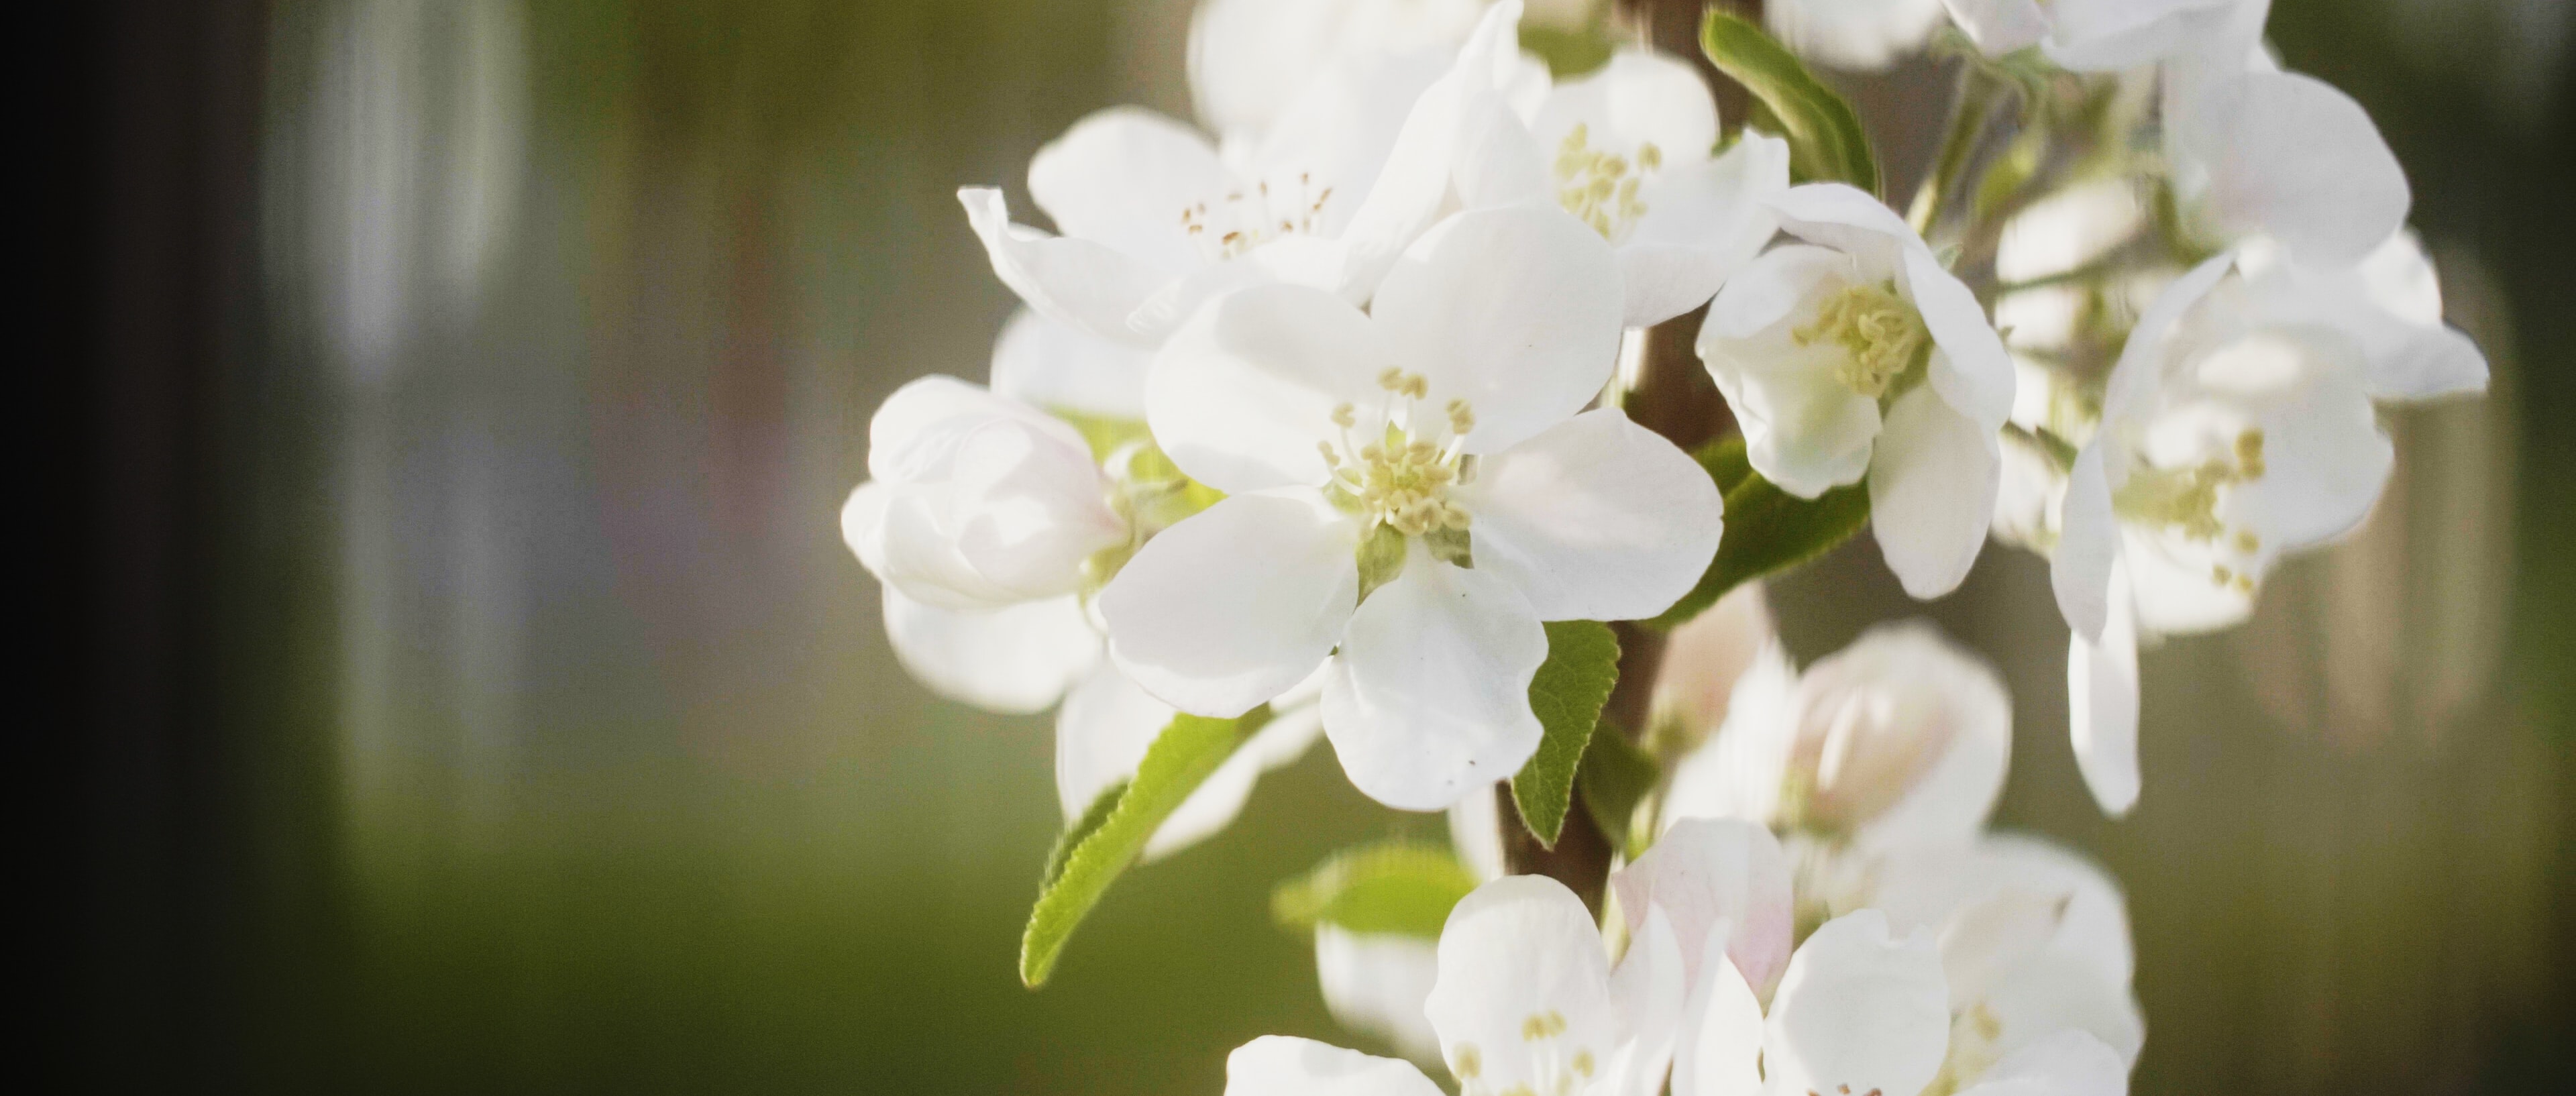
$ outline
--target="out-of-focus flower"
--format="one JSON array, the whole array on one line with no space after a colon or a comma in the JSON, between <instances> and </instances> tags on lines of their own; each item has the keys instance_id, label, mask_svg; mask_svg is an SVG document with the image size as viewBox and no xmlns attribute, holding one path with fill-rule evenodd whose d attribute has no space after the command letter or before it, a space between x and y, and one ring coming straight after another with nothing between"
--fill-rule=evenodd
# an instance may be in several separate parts
<instances>
[{"instance_id":1,"label":"out-of-focus flower","mask_svg":"<svg viewBox=\"0 0 2576 1096\"><path fill-rule=\"evenodd\" d=\"M2002 788L2010 753L2011 701L1994 669L1921 621L1875 627L1849 647L1796 674L1774 647L1748 674L1717 737L1678 766L1664 808L1665 818L1741 818L1755 823L1841 835L1864 848L1966 843L1976 837Z\"/></svg>"},{"instance_id":2,"label":"out-of-focus flower","mask_svg":"<svg viewBox=\"0 0 2576 1096\"><path fill-rule=\"evenodd\" d=\"M1687 753L1725 722L1735 687L1776 635L1761 583L1743 583L1716 604L1669 634L1651 704L1658 736L1657 748Z\"/></svg>"},{"instance_id":3,"label":"out-of-focus flower","mask_svg":"<svg viewBox=\"0 0 2576 1096\"><path fill-rule=\"evenodd\" d=\"M1418 1063L1437 1064L1441 1061L1439 1042L1423 1008L1438 975L1437 942L1405 934L1358 934L1327 923L1316 926L1315 945L1319 984L1327 1008L1341 1025L1387 1041L1404 1057Z\"/></svg>"},{"instance_id":4,"label":"out-of-focus flower","mask_svg":"<svg viewBox=\"0 0 2576 1096\"><path fill-rule=\"evenodd\" d=\"M1541 620L1641 618L1663 610L1695 582L1717 547L1723 499L1691 458L1610 408L1576 414L1606 382L1620 330L1617 274L1607 247L1591 230L1555 208L1510 208L1459 213L1422 238L1388 277L1367 314L1320 290L1282 284L1241 290L1210 303L1158 355L1148 386L1148 423L1179 469L1231 497L1149 540L1097 599L1116 661L1145 690L1188 712L1227 718L1277 696L1331 658L1323 694L1324 729L1356 787L1393 807L1437 810L1518 770L1541 737L1525 693L1548 648Z\"/></svg>"},{"instance_id":5,"label":"out-of-focus flower","mask_svg":"<svg viewBox=\"0 0 2576 1096\"><path fill-rule=\"evenodd\" d=\"M1647 1096L1661 1087L1684 1003L1685 983L1673 927L1660 913L1652 913L1615 973L1608 962L1599 928L1580 900L1560 883L1542 876L1511 876L1483 885L1460 902L1449 917L1438 947L1438 976L1425 1008L1447 1064L1464 1093L1583 1092L1590 1096Z\"/></svg>"},{"instance_id":6,"label":"out-of-focus flower","mask_svg":"<svg viewBox=\"0 0 2576 1096\"><path fill-rule=\"evenodd\" d=\"M1767 1010L1736 964L1714 950L1692 989L1671 1081L1675 1096L1745 1096L1765 1092L1921 1093L1938 1076L1949 1040L1948 990L1934 939L1928 930L1897 937L1881 913L1868 909L1823 923L1793 953Z\"/></svg>"},{"instance_id":7,"label":"out-of-focus flower","mask_svg":"<svg viewBox=\"0 0 2576 1096\"><path fill-rule=\"evenodd\" d=\"M1943 0L1769 0L1762 13L1772 32L1799 54L1838 67L1872 70L1886 67L1901 56L1921 49L1943 21Z\"/></svg>"},{"instance_id":8,"label":"out-of-focus flower","mask_svg":"<svg viewBox=\"0 0 2576 1096\"><path fill-rule=\"evenodd\" d=\"M2358 270L2316 270L2282 258L2210 260L2168 287L2133 330L2102 401L2100 426L2072 461L2052 573L2058 601L2074 632L2069 664L2073 740L2088 783L2106 810L2124 813L2138 795L2135 634L2206 631L2244 619L2265 573L2279 556L2328 541L2359 523L2376 499L2393 463L2393 447L2376 423L2372 400L2409 400L2484 389L2487 365L2472 343L2428 320L2429 268L2403 237Z\"/></svg>"},{"instance_id":9,"label":"out-of-focus flower","mask_svg":"<svg viewBox=\"0 0 2576 1096\"><path fill-rule=\"evenodd\" d=\"M1713 302L1697 348L1741 425L1753 469L1795 496L1812 498L1833 487L1869 478L1874 533L1891 568L1918 599L1944 595L1964 578L1985 538L2000 475L1999 433L2012 407L2015 378L2008 356L1973 295L1894 212L1859 190L1834 183L1796 187L1773 201L1784 229L1810 243L1776 247L1729 281Z\"/></svg>"},{"instance_id":10,"label":"out-of-focus flower","mask_svg":"<svg viewBox=\"0 0 2576 1096\"><path fill-rule=\"evenodd\" d=\"M1260 134L1290 110L1298 97L1336 63L1453 49L1465 40L1483 10L1485 0L1202 0L1191 17L1187 66L1192 93L1200 119L1219 134Z\"/></svg>"},{"instance_id":11,"label":"out-of-focus flower","mask_svg":"<svg viewBox=\"0 0 2576 1096\"><path fill-rule=\"evenodd\" d=\"M1749 264L1776 231L1777 219L1767 202L1788 188L1788 147L1780 138L1748 132L1725 155L1712 157L1720 122L1706 82L1691 65L1645 49L1622 49L1593 75L1553 88L1531 121L1536 147L1547 157L1552 196L1616 247L1626 295L1625 322L1630 327L1651 326L1705 304L1732 274ZM1506 141L1488 147L1507 151Z\"/></svg>"},{"instance_id":12,"label":"out-of-focus flower","mask_svg":"<svg viewBox=\"0 0 2576 1096\"><path fill-rule=\"evenodd\" d=\"M1698 985L1713 948L1725 954L1759 994L1767 998L1788 964L1793 944L1793 891L1788 863L1774 834L1759 825L1736 819L1692 818L1678 821L1642 856L1613 875L1611 884L1632 933L1644 933L1649 912L1659 911L1670 920L1680 948L1687 983Z\"/></svg>"},{"instance_id":13,"label":"out-of-focus flower","mask_svg":"<svg viewBox=\"0 0 2576 1096\"><path fill-rule=\"evenodd\" d=\"M1061 231L1057 236L1012 223L1000 190L968 186L958 194L998 276L1035 310L1097 337L1151 349L1205 300L1235 287L1273 281L1315 286L1364 302L1401 250L1451 204L1480 205L1495 182L1454 170L1498 126L1516 125L1499 91L1523 65L1511 42L1519 4L1508 0L1495 6L1447 66L1407 57L1330 67L1256 138L1219 147L1186 125L1139 108L1117 107L1092 114L1040 151L1030 166L1029 191Z\"/></svg>"},{"instance_id":14,"label":"out-of-focus flower","mask_svg":"<svg viewBox=\"0 0 2576 1096\"><path fill-rule=\"evenodd\" d=\"M2249 22L2258 33L2270 0L1944 0L1958 26L1990 57L2038 45L2053 62L2073 71L2104 72L2134 68L2205 47Z\"/></svg>"},{"instance_id":15,"label":"out-of-focus flower","mask_svg":"<svg viewBox=\"0 0 2576 1096\"><path fill-rule=\"evenodd\" d=\"M1410 1062L1371 1055L1307 1039L1282 1036L1262 1036L1234 1050L1228 1058L1226 1096L1445 1096L1441 1088Z\"/></svg>"},{"instance_id":16,"label":"out-of-focus flower","mask_svg":"<svg viewBox=\"0 0 2576 1096\"><path fill-rule=\"evenodd\" d=\"M2411 204L2411 192L2402 168L2367 112L2345 92L2311 76L2278 70L2261 51L2249 48L2231 68L2198 77L2186 66L2168 66L2165 117L2166 157L2177 202L2198 233L2227 244L2265 235L2288 248L2299 261L2312 265L2347 266L2357 262L2402 228Z\"/></svg>"}]
</instances>

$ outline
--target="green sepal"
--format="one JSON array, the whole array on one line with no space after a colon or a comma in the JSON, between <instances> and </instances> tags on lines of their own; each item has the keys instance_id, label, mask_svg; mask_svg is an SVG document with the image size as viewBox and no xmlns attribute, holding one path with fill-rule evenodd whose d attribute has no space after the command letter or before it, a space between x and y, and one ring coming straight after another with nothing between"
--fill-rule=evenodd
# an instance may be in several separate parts
<instances>
[{"instance_id":1,"label":"green sepal","mask_svg":"<svg viewBox=\"0 0 2576 1096\"><path fill-rule=\"evenodd\" d=\"M1071 934L1111 885L1135 861L1160 824L1269 717L1266 706L1231 721L1180 714L1160 733L1128 783L1105 794L1060 839L1050 856L1041 891L1024 932L1020 961L1020 976L1031 989L1044 985Z\"/></svg>"},{"instance_id":2,"label":"green sepal","mask_svg":"<svg viewBox=\"0 0 2576 1096\"><path fill-rule=\"evenodd\" d=\"M1362 540L1355 554L1359 580L1358 597L1363 601L1376 589L1399 576L1407 561L1407 539L1390 525L1379 524Z\"/></svg>"},{"instance_id":3,"label":"green sepal","mask_svg":"<svg viewBox=\"0 0 2576 1096\"><path fill-rule=\"evenodd\" d=\"M1477 877L1445 848L1405 842L1391 842L1340 851L1302 877L1283 882L1274 890L1271 903L1274 919L1283 927L1302 930L1326 923L1353 933L1407 935L1436 941L1452 908L1477 886Z\"/></svg>"},{"instance_id":4,"label":"green sepal","mask_svg":"<svg viewBox=\"0 0 2576 1096\"><path fill-rule=\"evenodd\" d=\"M1719 551L1694 589L1646 625L1666 630L1692 620L1740 584L1806 563L1855 535L1869 519L1869 496L1863 482L1831 489L1811 501L1788 494L1752 470L1741 436L1728 436L1704 448L1695 456L1724 494L1724 532Z\"/></svg>"},{"instance_id":5,"label":"green sepal","mask_svg":"<svg viewBox=\"0 0 2576 1096\"><path fill-rule=\"evenodd\" d=\"M1662 768L1655 758L1618 733L1596 733L1579 770L1577 782L1585 808L1613 846L1633 855L1640 851L1630 832L1638 806L1660 781Z\"/></svg>"},{"instance_id":6,"label":"green sepal","mask_svg":"<svg viewBox=\"0 0 2576 1096\"><path fill-rule=\"evenodd\" d=\"M1838 181L1878 195L1881 183L1874 153L1858 116L1848 102L1817 79L1798 58L1752 22L1712 9L1702 22L1702 50L1716 67L1747 88L1780 126L1791 147L1792 176L1797 182Z\"/></svg>"},{"instance_id":7,"label":"green sepal","mask_svg":"<svg viewBox=\"0 0 2576 1096\"><path fill-rule=\"evenodd\" d=\"M1573 796L1576 773L1618 674L1619 643L1607 625L1591 621L1560 621L1545 624L1550 652L1529 686L1529 701L1543 729L1542 740L1533 756L1511 780L1512 792L1525 826L1542 845L1552 848L1560 833Z\"/></svg>"}]
</instances>

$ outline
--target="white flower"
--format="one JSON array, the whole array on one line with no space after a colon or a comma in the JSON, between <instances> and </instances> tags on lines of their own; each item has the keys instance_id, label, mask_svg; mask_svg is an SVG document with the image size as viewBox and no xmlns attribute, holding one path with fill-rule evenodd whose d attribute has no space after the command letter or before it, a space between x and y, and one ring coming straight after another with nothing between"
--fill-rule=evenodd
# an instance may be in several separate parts
<instances>
[{"instance_id":1,"label":"white flower","mask_svg":"<svg viewBox=\"0 0 2576 1096\"><path fill-rule=\"evenodd\" d=\"M1148 541L1098 598L1115 660L1144 689L1187 712L1227 718L1277 696L1331 658L1323 696L1324 729L1356 787L1399 809L1440 809L1517 771L1541 737L1525 691L1547 650L1541 620L1640 618L1659 612L1695 584L1719 542L1722 498L1693 460L1611 408L1576 414L1607 381L1619 332L1618 280L1606 244L1558 209L1508 208L1460 213L1422 237L1387 278L1368 314L1314 288L1274 284L1229 293L1198 312L1158 355L1148 384L1148 423L1182 472L1232 496Z\"/></svg>"},{"instance_id":2,"label":"white flower","mask_svg":"<svg viewBox=\"0 0 2576 1096\"><path fill-rule=\"evenodd\" d=\"M1066 422L954 378L933 376L907 383L883 403L870 422L869 480L856 488L841 512L844 537L870 573L908 598L941 608L986 611L1073 594L1083 586L1085 564L1093 554L1128 540L1127 522L1111 507L1107 483L1083 437Z\"/></svg>"},{"instance_id":3,"label":"white flower","mask_svg":"<svg viewBox=\"0 0 2576 1096\"><path fill-rule=\"evenodd\" d=\"M1682 961L1672 924L1659 912L1650 912L1623 962L1613 971L1598 926L1580 900L1560 883L1542 876L1510 876L1482 885L1453 908L1438 944L1438 977L1424 1008L1463 1096L1494 1096L1522 1091L1610 1096L1650 1096L1661 1087L1686 997Z\"/></svg>"},{"instance_id":4,"label":"white flower","mask_svg":"<svg viewBox=\"0 0 2576 1096\"><path fill-rule=\"evenodd\" d=\"M1142 690L1106 661L1102 662L1065 696L1057 718L1056 773L1060 804L1068 824L1080 818L1108 788L1133 778L1148 750L1177 713ZM1209 837L1231 823L1241 810L1260 774L1297 760L1318 735L1321 720L1312 698L1319 682L1303 686L1280 699L1271 718L1209 775L1155 831L1140 855L1149 862Z\"/></svg>"},{"instance_id":5,"label":"white flower","mask_svg":"<svg viewBox=\"0 0 2576 1096\"><path fill-rule=\"evenodd\" d=\"M1219 134L1257 134L1265 131L1335 62L1453 49L1464 41L1482 13L1484 0L1202 0L1190 18L1187 66L1193 98L1201 120Z\"/></svg>"},{"instance_id":6,"label":"white flower","mask_svg":"<svg viewBox=\"0 0 2576 1096\"><path fill-rule=\"evenodd\" d=\"M1437 942L1398 933L1357 934L1320 922L1314 937L1320 990L1329 1011L1342 1026L1388 1041L1404 1057L1418 1063L1440 1063L1440 1044L1423 1008L1438 974Z\"/></svg>"},{"instance_id":7,"label":"white flower","mask_svg":"<svg viewBox=\"0 0 2576 1096\"><path fill-rule=\"evenodd\" d=\"M1928 622L1876 626L1850 646L1796 675L1774 648L1750 673L1716 738L1678 765L1665 807L1666 818L1725 817L1846 836L1860 849L1967 843L1976 837L2002 788L2010 753L2011 704L2003 683L1988 663L1946 639Z\"/></svg>"},{"instance_id":8,"label":"white flower","mask_svg":"<svg viewBox=\"0 0 2576 1096\"><path fill-rule=\"evenodd\" d=\"M1224 152L1187 125L1139 108L1116 107L1090 115L1040 151L1030 166L1030 195L1056 223L1060 236L1013 224L1000 190L968 186L958 194L998 276L1038 312L1103 339L1152 349L1207 298L1243 285L1280 280L1318 286L1363 302L1401 249L1461 192L1474 204L1489 184L1452 170L1507 111L1495 89L1520 62L1509 41L1518 4L1498 4L1446 69L1417 57L1330 67L1254 140L1232 142Z\"/></svg>"},{"instance_id":9,"label":"white flower","mask_svg":"<svg viewBox=\"0 0 2576 1096\"><path fill-rule=\"evenodd\" d=\"M1788 187L1788 149L1785 140L1748 131L1725 155L1712 158L1720 124L1709 88L1694 66L1645 49L1622 49L1593 75L1553 88L1531 121L1535 147L1547 157L1548 194L1616 246L1626 295L1624 321L1630 327L1647 327L1706 304L1726 279L1752 261L1776 230L1777 220L1767 202ZM1494 142L1497 151L1516 147L1512 142Z\"/></svg>"},{"instance_id":10,"label":"white flower","mask_svg":"<svg viewBox=\"0 0 2576 1096\"><path fill-rule=\"evenodd\" d=\"M2013 404L2015 377L2004 348L1972 294L1892 211L1857 189L1833 183L1796 187L1772 202L1788 232L1811 242L1774 248L1728 282L1715 298L1697 348L1742 427L1752 467L1784 490L1806 499L1868 475L1874 532L1889 565L1914 597L1946 594L1964 578L1986 535L2000 474L1999 433Z\"/></svg>"},{"instance_id":11,"label":"white flower","mask_svg":"<svg viewBox=\"0 0 2576 1096\"><path fill-rule=\"evenodd\" d=\"M1772 0L1764 6L1764 18L1774 34L1799 54L1835 66L1857 69L1884 69L1898 57L1921 48L1943 21L1942 0Z\"/></svg>"},{"instance_id":12,"label":"white flower","mask_svg":"<svg viewBox=\"0 0 2576 1096\"><path fill-rule=\"evenodd\" d=\"M2361 522L2383 487L2393 461L2393 447L2377 425L2372 403L2483 390L2487 366L2471 342L2437 325L2438 302L2425 300L2431 270L2402 236L2355 270L2315 270L2273 255L2248 276L2233 255L2211 260L2173 283L2142 316L2109 380L2098 427L2069 471L2052 576L2058 603L2074 630L2069 666L2073 737L2087 782L2107 811L2124 813L2137 797L2135 634L2206 631L2243 620L2265 572L2281 555L2328 541Z\"/></svg>"}]
</instances>

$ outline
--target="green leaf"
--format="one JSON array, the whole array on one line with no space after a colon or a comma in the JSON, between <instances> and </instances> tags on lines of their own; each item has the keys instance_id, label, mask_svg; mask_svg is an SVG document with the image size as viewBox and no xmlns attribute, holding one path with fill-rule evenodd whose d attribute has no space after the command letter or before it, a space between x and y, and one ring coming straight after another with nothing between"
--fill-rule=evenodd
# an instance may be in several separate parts
<instances>
[{"instance_id":1,"label":"green leaf","mask_svg":"<svg viewBox=\"0 0 2576 1096\"><path fill-rule=\"evenodd\" d=\"M1512 779L1512 792L1526 826L1542 844L1552 849L1570 807L1577 767L1593 735L1603 706L1617 679L1620 649L1616 637L1606 625L1590 621L1564 621L1545 624L1550 652L1529 686L1530 703L1543 728L1543 738L1535 754Z\"/></svg>"},{"instance_id":2,"label":"green leaf","mask_svg":"<svg viewBox=\"0 0 2576 1096\"><path fill-rule=\"evenodd\" d=\"M1104 824L1118 804L1128 786L1126 781L1118 781L1098 794L1082 815L1060 835L1050 850L1041 874L1041 891L1054 886L1077 847Z\"/></svg>"},{"instance_id":3,"label":"green leaf","mask_svg":"<svg viewBox=\"0 0 2576 1096\"><path fill-rule=\"evenodd\" d=\"M1818 80L1796 57L1756 25L1724 12L1711 10L1702 24L1701 44L1711 63L1752 92L1780 125L1791 146L1793 175L1800 181L1843 181L1876 195L1880 186L1878 167L1867 136L1856 113L1846 101Z\"/></svg>"},{"instance_id":4,"label":"green leaf","mask_svg":"<svg viewBox=\"0 0 2576 1096\"><path fill-rule=\"evenodd\" d=\"M1636 853L1629 830L1639 804L1660 779L1662 769L1654 757L1619 733L1597 733L1579 769L1577 782L1586 810L1614 846Z\"/></svg>"},{"instance_id":5,"label":"green leaf","mask_svg":"<svg viewBox=\"0 0 2576 1096\"><path fill-rule=\"evenodd\" d=\"M1694 589L1647 625L1666 630L1690 621L1740 584L1805 563L1855 535L1869 520L1869 499L1865 483L1832 489L1812 500L1801 499L1778 488L1750 468L1741 436L1728 436L1704 448L1696 457L1725 494L1723 538L1717 555Z\"/></svg>"},{"instance_id":6,"label":"green leaf","mask_svg":"<svg viewBox=\"0 0 2576 1096\"><path fill-rule=\"evenodd\" d=\"M1323 922L1356 933L1395 933L1436 940L1453 906L1477 886L1476 876L1443 847L1396 842L1341 851L1302 877L1282 883L1272 895L1273 917L1284 927L1304 929Z\"/></svg>"},{"instance_id":7,"label":"green leaf","mask_svg":"<svg viewBox=\"0 0 2576 1096\"><path fill-rule=\"evenodd\" d=\"M1059 841L1057 853L1050 855L1043 886L1024 932L1019 970L1025 984L1033 988L1043 985L1073 931L1111 885L1136 858L1161 823L1247 738L1250 731L1268 718L1264 708L1235 720L1218 720L1182 714L1175 717L1149 749L1132 781L1103 795Z\"/></svg>"}]
</instances>

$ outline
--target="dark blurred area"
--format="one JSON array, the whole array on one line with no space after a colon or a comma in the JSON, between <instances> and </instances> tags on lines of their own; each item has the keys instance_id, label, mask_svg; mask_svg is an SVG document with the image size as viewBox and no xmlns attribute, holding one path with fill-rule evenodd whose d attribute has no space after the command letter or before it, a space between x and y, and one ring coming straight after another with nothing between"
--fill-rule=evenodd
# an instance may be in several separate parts
<instances>
[{"instance_id":1,"label":"dark blurred area","mask_svg":"<svg viewBox=\"0 0 2576 1096\"><path fill-rule=\"evenodd\" d=\"M1044 993L1016 981L1017 936L1058 818L1047 720L989 716L935 700L896 668L880 630L876 589L840 544L833 514L863 470L868 414L897 383L932 371L979 378L1011 297L992 277L952 197L960 183L1020 184L1030 153L1086 111L1128 100L1184 116L1184 0L101 2L59 51L67 150L39 168L71 231L40 320L72 328L70 368L38 364L70 396L73 455L40 491L72 519L64 761L30 760L26 781L67 819L32 840L61 866L67 984L53 1073L75 1091L1219 1093L1225 1051L1263 1032L1331 1037L1305 941L1270 926L1268 887L1357 838L1443 831L1362 800L1322 750L1265 782L1233 830L1126 880L1093 918ZM2093 810L2064 744L2064 634L2037 559L1994 549L1960 593L1925 609L1906 601L1870 551L1845 551L1773 588L1792 649L1814 658L1878 620L1924 611L2004 667L2020 731L2002 819L2098 855L2129 887L2149 1029L2139 1093L2564 1093L2576 1059L2576 202L2570 5L2539 0L2278 0L2270 31L2284 58L2361 99L2404 161L2453 321L2482 340L2496 373L2490 398L2391 413L2401 464L2368 529L2283 571L2250 625L2146 654L2145 801L2120 823ZM1901 176L1919 173L1951 83L1940 61L1847 80Z\"/></svg>"}]
</instances>

